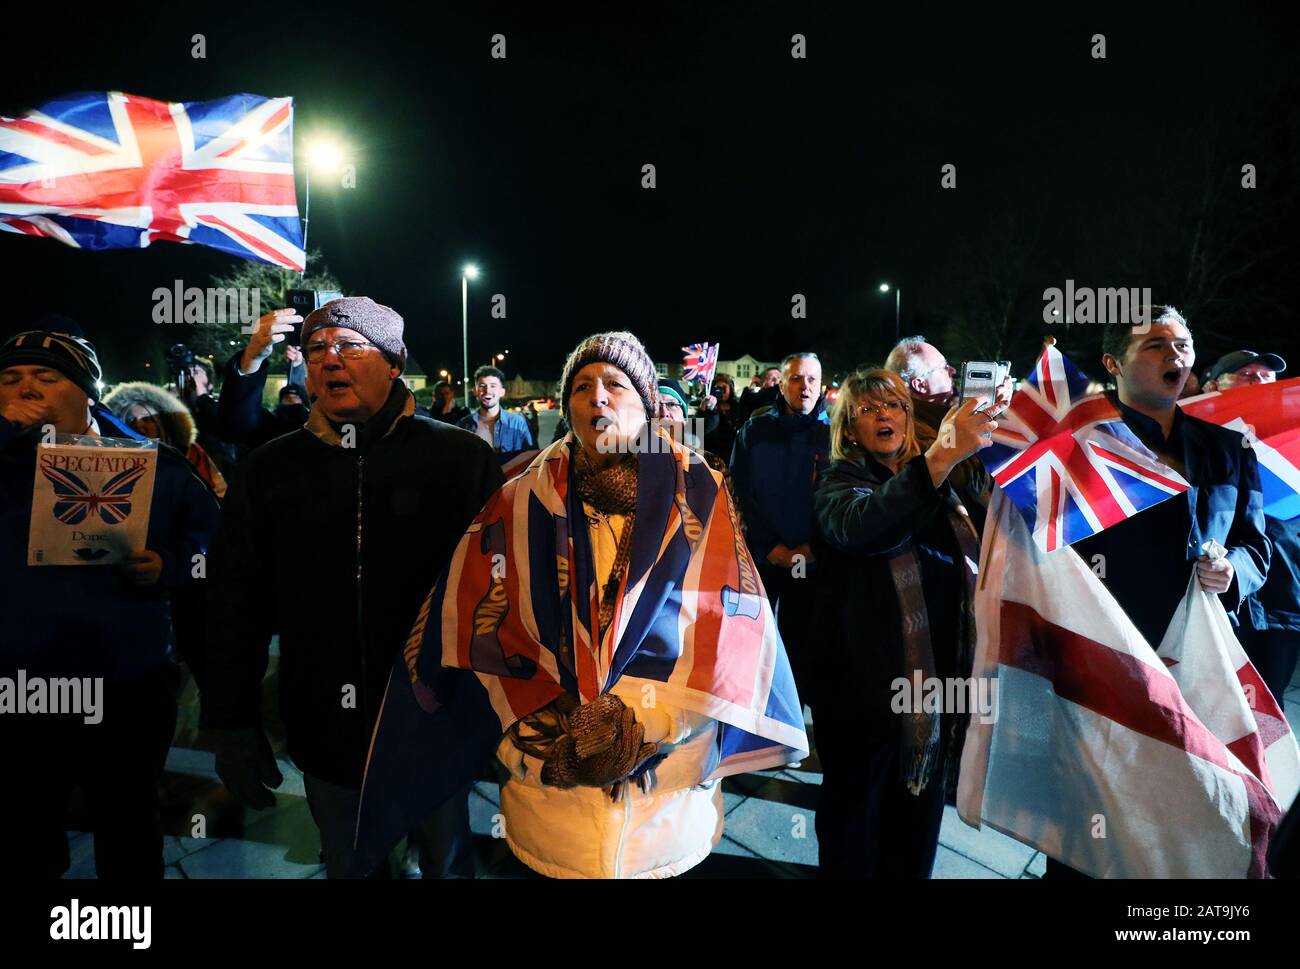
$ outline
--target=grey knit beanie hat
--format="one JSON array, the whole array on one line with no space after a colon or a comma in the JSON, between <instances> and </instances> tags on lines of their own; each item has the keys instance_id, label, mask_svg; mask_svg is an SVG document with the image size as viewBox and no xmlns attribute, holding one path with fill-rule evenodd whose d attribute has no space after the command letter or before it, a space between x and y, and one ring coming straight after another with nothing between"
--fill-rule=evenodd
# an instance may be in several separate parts
<instances>
[{"instance_id":1,"label":"grey knit beanie hat","mask_svg":"<svg viewBox=\"0 0 1300 969\"><path fill-rule=\"evenodd\" d=\"M625 373L643 402L647 418L654 418L658 396L657 375L654 364L639 339L630 332L619 331L597 334L586 338L571 352L564 366L561 383L562 389L562 408L565 419L569 421L569 400L575 375L584 367L595 362L607 362L617 367Z\"/></svg>"},{"instance_id":2,"label":"grey knit beanie hat","mask_svg":"<svg viewBox=\"0 0 1300 969\"><path fill-rule=\"evenodd\" d=\"M393 365L405 370L407 349L403 341L404 320L395 310L362 296L336 298L330 301L308 314L303 323L301 342L305 348L309 335L315 330L328 327L344 327L356 331L384 352Z\"/></svg>"}]
</instances>

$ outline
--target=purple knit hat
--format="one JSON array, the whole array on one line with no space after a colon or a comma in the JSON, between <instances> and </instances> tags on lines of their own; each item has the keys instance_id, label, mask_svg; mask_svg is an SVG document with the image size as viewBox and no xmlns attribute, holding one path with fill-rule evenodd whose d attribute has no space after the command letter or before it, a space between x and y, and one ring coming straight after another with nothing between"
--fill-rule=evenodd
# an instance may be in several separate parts
<instances>
[{"instance_id":1,"label":"purple knit hat","mask_svg":"<svg viewBox=\"0 0 1300 969\"><path fill-rule=\"evenodd\" d=\"M407 357L407 349L403 341L404 321L395 310L362 296L335 298L311 312L304 320L301 338L302 345L306 346L308 337L313 331L328 327L345 327L358 332L382 351L395 367L404 370Z\"/></svg>"}]
</instances>

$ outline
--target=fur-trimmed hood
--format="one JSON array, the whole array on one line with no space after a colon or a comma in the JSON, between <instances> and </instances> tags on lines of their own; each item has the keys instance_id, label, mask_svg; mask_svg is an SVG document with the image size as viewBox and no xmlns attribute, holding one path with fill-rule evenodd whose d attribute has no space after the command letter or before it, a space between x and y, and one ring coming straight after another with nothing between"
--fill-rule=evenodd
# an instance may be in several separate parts
<instances>
[{"instance_id":1,"label":"fur-trimmed hood","mask_svg":"<svg viewBox=\"0 0 1300 969\"><path fill-rule=\"evenodd\" d=\"M164 442L184 452L193 444L197 436L197 427L189 410L181 400L165 388L145 382L128 382L117 385L104 399L103 403L117 416L125 420L127 412L134 406L141 405L157 416Z\"/></svg>"}]
</instances>

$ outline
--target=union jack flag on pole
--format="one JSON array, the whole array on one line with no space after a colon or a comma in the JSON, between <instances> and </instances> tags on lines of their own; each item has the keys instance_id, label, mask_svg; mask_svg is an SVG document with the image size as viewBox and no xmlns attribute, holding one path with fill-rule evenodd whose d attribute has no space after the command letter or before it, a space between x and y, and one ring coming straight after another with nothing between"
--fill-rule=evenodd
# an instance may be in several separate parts
<instances>
[{"instance_id":1,"label":"union jack flag on pole","mask_svg":"<svg viewBox=\"0 0 1300 969\"><path fill-rule=\"evenodd\" d=\"M717 365L720 344L701 343L688 346L682 348L685 354L683 365L683 379L688 381L699 380L709 383L712 379Z\"/></svg>"},{"instance_id":2,"label":"union jack flag on pole","mask_svg":"<svg viewBox=\"0 0 1300 969\"><path fill-rule=\"evenodd\" d=\"M303 239L296 200L292 152L292 99L243 94L205 102L165 102L118 92L70 94L15 119L0 117L0 230L50 238L84 249L144 248L157 240L197 244L299 271L304 267Z\"/></svg>"},{"instance_id":3,"label":"union jack flag on pole","mask_svg":"<svg viewBox=\"0 0 1300 969\"><path fill-rule=\"evenodd\" d=\"M1009 409L998 418L999 429L993 433L993 445L978 453L994 479L1023 515L1039 548L1048 553L1077 542L1188 489L1188 483L1142 444L1124 422L1118 409L1105 394L1087 394L1087 378L1054 346L1046 346L1025 384L1014 394Z\"/></svg>"}]
</instances>

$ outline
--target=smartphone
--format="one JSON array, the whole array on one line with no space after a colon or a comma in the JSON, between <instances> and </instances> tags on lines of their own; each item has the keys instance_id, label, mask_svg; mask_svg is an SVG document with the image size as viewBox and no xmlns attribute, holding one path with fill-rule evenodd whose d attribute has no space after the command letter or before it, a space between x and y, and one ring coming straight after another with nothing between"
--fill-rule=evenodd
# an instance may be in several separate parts
<instances>
[{"instance_id":1,"label":"smartphone","mask_svg":"<svg viewBox=\"0 0 1300 969\"><path fill-rule=\"evenodd\" d=\"M977 411L993 405L998 385L1009 370L1009 363L1007 370L1003 370L1000 362L984 361L969 361L962 364L960 397L963 401L972 398L979 399L983 402Z\"/></svg>"},{"instance_id":2,"label":"smartphone","mask_svg":"<svg viewBox=\"0 0 1300 969\"><path fill-rule=\"evenodd\" d=\"M297 315L304 318L319 306L317 292L309 290L287 290L286 295L286 307L294 309ZM285 335L284 344L288 346L300 347L303 321L292 323L293 330Z\"/></svg>"}]
</instances>

